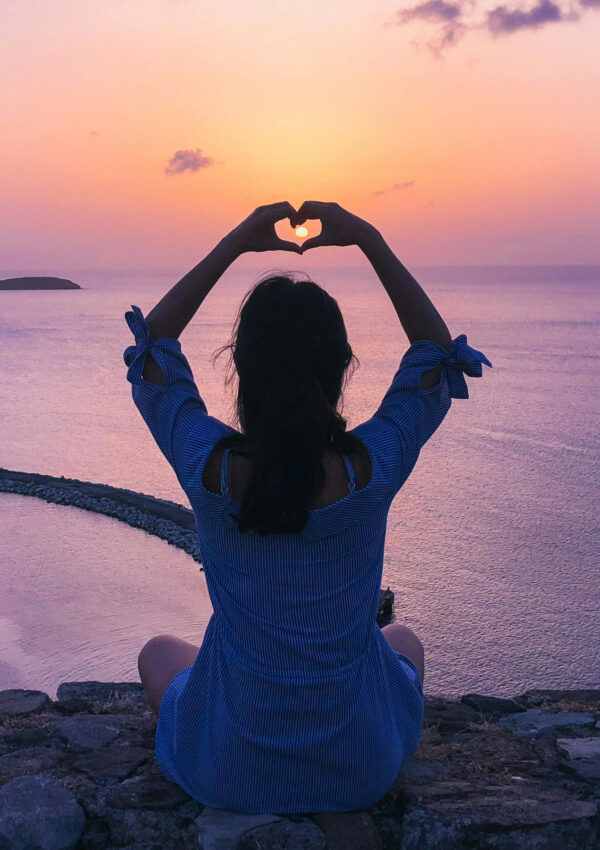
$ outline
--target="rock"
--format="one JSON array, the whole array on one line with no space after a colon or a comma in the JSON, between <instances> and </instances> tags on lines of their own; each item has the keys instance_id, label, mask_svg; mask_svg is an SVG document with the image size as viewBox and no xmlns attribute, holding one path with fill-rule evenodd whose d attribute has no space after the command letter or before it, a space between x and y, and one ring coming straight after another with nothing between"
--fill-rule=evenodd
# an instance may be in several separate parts
<instances>
[{"instance_id":1,"label":"rock","mask_svg":"<svg viewBox=\"0 0 600 850\"><path fill-rule=\"evenodd\" d=\"M85 823L84 812L66 788L57 779L41 776L23 776L8 783L0 789L0 846L5 850L66 850L75 847L82 833Z\"/></svg>"},{"instance_id":2,"label":"rock","mask_svg":"<svg viewBox=\"0 0 600 850\"><path fill-rule=\"evenodd\" d=\"M461 702L480 712L498 715L502 715L520 712L524 711L524 708L512 699L507 699L491 696L487 696L474 693L470 693L461 696Z\"/></svg>"},{"instance_id":3,"label":"rock","mask_svg":"<svg viewBox=\"0 0 600 850\"><path fill-rule=\"evenodd\" d=\"M113 726L120 730L120 739L126 739L127 744L147 748L154 752L155 742L156 720L154 716L145 716L133 715L130 713L122 714L109 714L97 715L104 719L108 725Z\"/></svg>"},{"instance_id":4,"label":"rock","mask_svg":"<svg viewBox=\"0 0 600 850\"><path fill-rule=\"evenodd\" d=\"M112 850L130 848L130 850L199 850L198 831L194 821L198 811L198 805L193 803L188 812L182 812L183 807L174 811L165 810L153 811L140 809L132 810L113 810L106 820L109 829L110 843L100 845L101 849ZM98 843L89 845L89 850L98 850Z\"/></svg>"},{"instance_id":5,"label":"rock","mask_svg":"<svg viewBox=\"0 0 600 850\"><path fill-rule=\"evenodd\" d=\"M154 809L172 808L191 799L187 793L177 785L156 774L135 776L111 788L105 799L106 805L114 808L127 809L147 808Z\"/></svg>"},{"instance_id":6,"label":"rock","mask_svg":"<svg viewBox=\"0 0 600 850\"><path fill-rule=\"evenodd\" d=\"M100 750L96 750L80 754L72 762L72 767L76 770L86 773L98 785L110 785L120 781L131 775L133 771L146 761L154 757L154 753L148 749L134 746L118 746L113 744Z\"/></svg>"},{"instance_id":7,"label":"rock","mask_svg":"<svg viewBox=\"0 0 600 850\"><path fill-rule=\"evenodd\" d=\"M351 811L349 812L330 812L310 814L311 819L322 831L326 840L326 850L383 850L381 838L368 811Z\"/></svg>"},{"instance_id":8,"label":"rock","mask_svg":"<svg viewBox=\"0 0 600 850\"><path fill-rule=\"evenodd\" d=\"M79 847L83 850L107 850L107 848L116 846L111 841L109 826L105 819L97 819L87 823L85 830L80 840ZM130 847L121 846L118 850L135 850L132 844Z\"/></svg>"},{"instance_id":9,"label":"rock","mask_svg":"<svg viewBox=\"0 0 600 850\"><path fill-rule=\"evenodd\" d=\"M595 737L577 738L576 739L566 738L558 738L556 742L558 747L566 753L570 759L600 759L600 736Z\"/></svg>"},{"instance_id":10,"label":"rock","mask_svg":"<svg viewBox=\"0 0 600 850\"><path fill-rule=\"evenodd\" d=\"M9 689L0 691L0 717L10 717L28 715L37 712L50 705L50 700L47 694L36 690Z\"/></svg>"},{"instance_id":11,"label":"rock","mask_svg":"<svg viewBox=\"0 0 600 850\"><path fill-rule=\"evenodd\" d=\"M90 702L106 702L117 699L129 699L146 701L145 691L141 683L134 682L118 683L109 683L94 681L86 681L82 682L66 682L59 685L57 691L57 701L60 702L78 699Z\"/></svg>"},{"instance_id":12,"label":"rock","mask_svg":"<svg viewBox=\"0 0 600 850\"><path fill-rule=\"evenodd\" d=\"M54 709L59 713L63 715L69 716L79 712L87 711L89 707L89 701L79 698L75 699L62 700L54 703Z\"/></svg>"},{"instance_id":13,"label":"rock","mask_svg":"<svg viewBox=\"0 0 600 850\"><path fill-rule=\"evenodd\" d=\"M574 759L574 760L560 763L560 767L568 773L585 782L600 785L600 760L596 759L592 760Z\"/></svg>"},{"instance_id":14,"label":"rock","mask_svg":"<svg viewBox=\"0 0 600 850\"><path fill-rule=\"evenodd\" d=\"M245 814L223 809L205 807L201 814L196 820L200 842L201 850L237 850L240 839L249 831L267 824L280 821L281 817L277 815L265 814Z\"/></svg>"},{"instance_id":15,"label":"rock","mask_svg":"<svg viewBox=\"0 0 600 850\"><path fill-rule=\"evenodd\" d=\"M14 750L0 757L0 784L26 774L33 775L51 769L65 758L65 753L57 748L39 746Z\"/></svg>"},{"instance_id":16,"label":"rock","mask_svg":"<svg viewBox=\"0 0 600 850\"><path fill-rule=\"evenodd\" d=\"M521 713L502 717L498 721L500 725L518 735L527 735L536 734L545 730L561 726L594 724L594 716L586 712L579 712L561 711L552 713L543 711L539 709L529 709Z\"/></svg>"},{"instance_id":17,"label":"rock","mask_svg":"<svg viewBox=\"0 0 600 850\"><path fill-rule=\"evenodd\" d=\"M566 689L562 690L552 689L531 689L521 694L514 697L514 701L526 708L538 707L546 703L552 703L564 701L585 703L590 710L596 711L600 711L600 689Z\"/></svg>"},{"instance_id":18,"label":"rock","mask_svg":"<svg viewBox=\"0 0 600 850\"><path fill-rule=\"evenodd\" d=\"M17 748L26 748L38 746L59 745L60 743L56 734L56 727L54 723L50 723L43 726L30 727L19 729L10 729L6 731L0 732L0 737L1 747L3 752L8 752Z\"/></svg>"},{"instance_id":19,"label":"rock","mask_svg":"<svg viewBox=\"0 0 600 850\"><path fill-rule=\"evenodd\" d=\"M409 758L402 766L398 777L405 783L414 783L418 784L438 779L442 777L444 773L444 767L440 762L433 763L415 760L414 758Z\"/></svg>"},{"instance_id":20,"label":"rock","mask_svg":"<svg viewBox=\"0 0 600 850\"><path fill-rule=\"evenodd\" d=\"M426 697L424 717L426 725L437 725L440 735L452 735L463 732L468 731L470 723L480 723L482 718L480 713L464 703L452 702L439 697Z\"/></svg>"},{"instance_id":21,"label":"rock","mask_svg":"<svg viewBox=\"0 0 600 850\"><path fill-rule=\"evenodd\" d=\"M402 821L401 844L396 845L403 850L426 850L459 850L462 846L457 840L457 830L460 830L460 825L455 825L451 822L445 823L437 817L432 816L425 810L418 808L404 814Z\"/></svg>"},{"instance_id":22,"label":"rock","mask_svg":"<svg viewBox=\"0 0 600 850\"><path fill-rule=\"evenodd\" d=\"M81 715L58 721L56 725L59 735L67 740L71 748L77 752L82 752L99 749L114 740L120 733L120 727L104 715Z\"/></svg>"},{"instance_id":23,"label":"rock","mask_svg":"<svg viewBox=\"0 0 600 850\"><path fill-rule=\"evenodd\" d=\"M328 850L336 850L336 845L329 842L322 831L316 824L307 819L300 822L293 822L283 817L281 820L264 825L245 833L236 846L237 850L285 850ZM344 850L353 850L355 844L345 842L339 845ZM374 850L378 845L370 845L364 850Z\"/></svg>"},{"instance_id":24,"label":"rock","mask_svg":"<svg viewBox=\"0 0 600 850\"><path fill-rule=\"evenodd\" d=\"M555 850L581 850L594 847L598 831L596 802L582 799L561 788L546 788L536 782L475 788L471 785L471 794L464 783L446 783L409 800L402 820L402 850L462 850L466 847L482 850L486 848L497 850Z\"/></svg>"}]
</instances>

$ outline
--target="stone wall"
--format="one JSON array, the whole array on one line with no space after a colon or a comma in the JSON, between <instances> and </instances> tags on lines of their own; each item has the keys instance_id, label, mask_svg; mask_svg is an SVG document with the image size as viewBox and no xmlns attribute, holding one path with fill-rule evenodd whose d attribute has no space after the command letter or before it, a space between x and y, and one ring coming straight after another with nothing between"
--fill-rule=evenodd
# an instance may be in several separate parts
<instances>
[{"instance_id":1,"label":"stone wall","mask_svg":"<svg viewBox=\"0 0 600 850\"><path fill-rule=\"evenodd\" d=\"M154 755L155 720L139 683L85 683L60 684L55 702L39 691L8 690L0 692L0 847L4 850L68 850L113 850L118 847L133 850L306 850L313 847L322 850L457 850L462 847L501 850L592 850L600 847L600 690L529 691L510 700L469 694L457 702L427 695L424 730L419 747L401 770L392 788L367 812L326 815L250 815L212 809L195 800L161 776Z\"/></svg>"}]
</instances>

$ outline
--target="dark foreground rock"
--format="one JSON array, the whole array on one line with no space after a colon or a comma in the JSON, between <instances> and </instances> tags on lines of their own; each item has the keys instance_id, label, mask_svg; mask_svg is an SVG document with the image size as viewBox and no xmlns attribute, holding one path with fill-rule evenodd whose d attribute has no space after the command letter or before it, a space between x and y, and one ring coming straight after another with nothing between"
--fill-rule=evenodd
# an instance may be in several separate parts
<instances>
[{"instance_id":1,"label":"dark foreground rock","mask_svg":"<svg viewBox=\"0 0 600 850\"><path fill-rule=\"evenodd\" d=\"M85 825L85 812L60 781L49 776L37 775L19 777L0 787L0 840L2 847L21 848L33 848L42 847L46 850L75 847L81 836Z\"/></svg>"},{"instance_id":2,"label":"dark foreground rock","mask_svg":"<svg viewBox=\"0 0 600 850\"><path fill-rule=\"evenodd\" d=\"M117 850L310 850L486 850L592 850L600 847L600 691L530 691L508 700L470 693L461 702L427 696L424 728L420 746L401 770L393 786L368 812L252 815L207 808L161 775L154 756L155 720L139 683L62 683L55 702L37 691L0 691L0 847L4 850Z\"/></svg>"}]
</instances>

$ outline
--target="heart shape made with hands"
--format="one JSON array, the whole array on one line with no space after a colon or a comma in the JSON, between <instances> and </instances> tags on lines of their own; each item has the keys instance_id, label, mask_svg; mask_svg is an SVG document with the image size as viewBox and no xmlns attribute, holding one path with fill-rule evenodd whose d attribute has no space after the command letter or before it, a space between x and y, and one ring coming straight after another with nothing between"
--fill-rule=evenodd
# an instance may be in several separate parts
<instances>
[{"instance_id":1,"label":"heart shape made with hands","mask_svg":"<svg viewBox=\"0 0 600 850\"><path fill-rule=\"evenodd\" d=\"M292 227L289 217L275 223L275 231L278 237L285 241L292 241L300 245L308 239L318 236L322 230L322 225L320 219L307 219L301 224Z\"/></svg>"}]
</instances>

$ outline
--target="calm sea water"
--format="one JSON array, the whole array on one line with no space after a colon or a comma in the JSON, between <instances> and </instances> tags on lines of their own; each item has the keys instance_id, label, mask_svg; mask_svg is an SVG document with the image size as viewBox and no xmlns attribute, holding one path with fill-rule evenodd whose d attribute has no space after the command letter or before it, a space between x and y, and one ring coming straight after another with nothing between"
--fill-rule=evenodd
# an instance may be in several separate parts
<instances>
[{"instance_id":1,"label":"calm sea water","mask_svg":"<svg viewBox=\"0 0 600 850\"><path fill-rule=\"evenodd\" d=\"M494 364L479 378L467 378L470 400L455 400L445 421L426 447L390 511L382 585L395 591L397 619L417 631L426 647L426 692L452 694L476 691L510 695L530 687L600 687L598 659L599 613L598 444L598 329L600 318L600 267L519 267L411 268L445 319L453 337L461 333ZM58 682L71 679L135 679L138 648L154 633L169 631L200 644L212 610L203 574L190 557L166 543L109 518L24 496L1 494L2 534L0 616L0 687L39 687L53 694ZM133 340L123 315L135 303L146 313L187 269L171 273L71 272L82 291L0 292L1 466L113 484L189 504L174 475L133 406L122 353ZM352 345L361 362L345 394L344 412L350 429L372 415L409 344L387 296L370 267L318 269L299 261L293 268L305 269L339 301ZM180 339L210 413L232 424L232 391L224 389L226 354L212 367L209 355L228 340L239 302L261 270L231 269L215 287ZM29 271L0 270L1 278Z\"/></svg>"}]
</instances>

